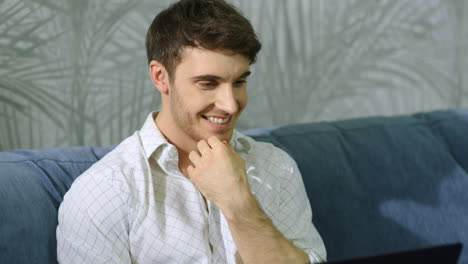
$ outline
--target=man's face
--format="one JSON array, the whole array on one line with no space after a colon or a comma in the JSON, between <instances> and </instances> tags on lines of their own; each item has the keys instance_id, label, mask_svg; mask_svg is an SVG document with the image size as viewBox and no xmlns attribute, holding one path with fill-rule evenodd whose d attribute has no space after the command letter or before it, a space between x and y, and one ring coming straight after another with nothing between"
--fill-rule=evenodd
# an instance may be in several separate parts
<instances>
[{"instance_id":1,"label":"man's face","mask_svg":"<svg viewBox=\"0 0 468 264\"><path fill-rule=\"evenodd\" d=\"M169 105L171 116L175 126L182 132L183 137L197 142L214 135L223 140L229 141L233 133L234 125L247 103L246 81L249 74L249 60L242 55L223 52L218 52L195 48L185 48L182 54L182 62L177 66L170 86Z\"/></svg>"}]
</instances>

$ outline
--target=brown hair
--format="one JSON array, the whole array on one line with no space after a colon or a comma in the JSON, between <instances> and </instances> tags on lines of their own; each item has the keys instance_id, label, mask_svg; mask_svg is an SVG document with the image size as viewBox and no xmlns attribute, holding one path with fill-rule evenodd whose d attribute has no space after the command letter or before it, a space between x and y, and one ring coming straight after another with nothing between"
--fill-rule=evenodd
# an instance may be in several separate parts
<instances>
[{"instance_id":1,"label":"brown hair","mask_svg":"<svg viewBox=\"0 0 468 264\"><path fill-rule=\"evenodd\" d=\"M176 66L181 62L181 52L184 47L200 47L209 50L223 50L243 55L249 59L251 64L255 62L257 53L261 50L261 45L250 23L235 7L223 0L182 0L173 4L156 16L149 28L146 37L146 45L148 64L153 60L160 62L167 70L170 78L172 79Z\"/></svg>"}]
</instances>

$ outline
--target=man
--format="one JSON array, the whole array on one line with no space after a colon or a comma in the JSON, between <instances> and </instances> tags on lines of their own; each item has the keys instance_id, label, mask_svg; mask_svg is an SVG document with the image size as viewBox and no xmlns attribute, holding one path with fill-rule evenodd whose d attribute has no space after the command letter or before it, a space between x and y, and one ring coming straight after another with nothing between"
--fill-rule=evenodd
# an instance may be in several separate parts
<instances>
[{"instance_id":1,"label":"man","mask_svg":"<svg viewBox=\"0 0 468 264\"><path fill-rule=\"evenodd\" d=\"M183 0L172 5L157 16L148 30L146 42L150 77L161 96L162 105L160 111L151 113L141 129L128 138L76 180L64 198L59 210L59 224L57 228L58 260L63 263L297 263L318 262L326 257L323 242L311 222L311 211L299 171L294 161L284 152L270 144L256 142L234 130L234 124L247 103L246 83L250 72L249 66L253 63L261 46L249 22L232 6L221 0Z\"/></svg>"}]
</instances>

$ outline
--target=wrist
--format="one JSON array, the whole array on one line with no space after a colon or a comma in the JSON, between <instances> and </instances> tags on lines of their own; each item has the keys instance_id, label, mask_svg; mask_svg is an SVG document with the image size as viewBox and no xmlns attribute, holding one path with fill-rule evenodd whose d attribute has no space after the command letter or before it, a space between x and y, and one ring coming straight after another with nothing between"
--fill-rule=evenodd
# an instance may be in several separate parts
<instances>
[{"instance_id":1,"label":"wrist","mask_svg":"<svg viewBox=\"0 0 468 264\"><path fill-rule=\"evenodd\" d=\"M228 222L236 222L240 221L246 217L246 216L250 216L257 215L259 210L261 211L260 207L256 199L252 193L248 190L244 190L236 199L233 199L230 203L223 207L220 207L220 209L223 213L225 217Z\"/></svg>"}]
</instances>

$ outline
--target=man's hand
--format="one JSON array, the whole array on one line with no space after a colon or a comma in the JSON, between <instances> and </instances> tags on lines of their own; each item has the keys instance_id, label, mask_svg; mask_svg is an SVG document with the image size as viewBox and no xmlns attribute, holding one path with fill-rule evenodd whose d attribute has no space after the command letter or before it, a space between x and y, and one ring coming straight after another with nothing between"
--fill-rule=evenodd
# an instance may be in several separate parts
<instances>
[{"instance_id":1,"label":"man's hand","mask_svg":"<svg viewBox=\"0 0 468 264\"><path fill-rule=\"evenodd\" d=\"M213 136L208 139L199 141L197 145L198 151L189 152L189 158L193 164L187 167L188 176L203 195L207 199L214 203L223 213L228 223L239 253L236 259L241 259L243 263L307 263L309 259L305 252L295 246L282 235L274 226L272 222L262 210L249 188L244 161L227 142L221 142L218 138Z\"/></svg>"},{"instance_id":2,"label":"man's hand","mask_svg":"<svg viewBox=\"0 0 468 264\"><path fill-rule=\"evenodd\" d=\"M223 211L231 211L251 194L249 188L244 161L227 142L220 141L216 136L211 136L207 141L203 140L199 141L197 145L198 151L193 151L189 153L189 158L193 164L187 167L187 171L189 177L206 199L212 202Z\"/></svg>"}]
</instances>

